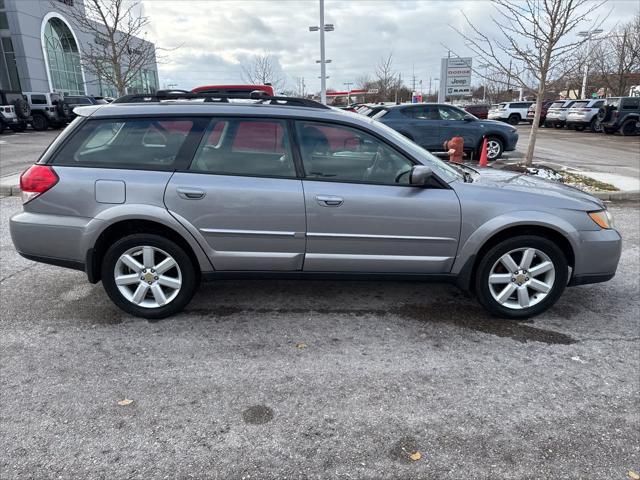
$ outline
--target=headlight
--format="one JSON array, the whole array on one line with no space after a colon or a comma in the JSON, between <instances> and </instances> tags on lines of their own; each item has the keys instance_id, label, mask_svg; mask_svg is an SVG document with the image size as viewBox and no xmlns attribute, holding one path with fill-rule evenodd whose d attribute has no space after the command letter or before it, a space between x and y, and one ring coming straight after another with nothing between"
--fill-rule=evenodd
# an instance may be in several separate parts
<instances>
[{"instance_id":1,"label":"headlight","mask_svg":"<svg viewBox=\"0 0 640 480\"><path fill-rule=\"evenodd\" d=\"M599 226L604 229L609 229L613 228L614 224L612 215L610 214L608 210L599 210L601 211L589 212L587 213L593 221Z\"/></svg>"}]
</instances>

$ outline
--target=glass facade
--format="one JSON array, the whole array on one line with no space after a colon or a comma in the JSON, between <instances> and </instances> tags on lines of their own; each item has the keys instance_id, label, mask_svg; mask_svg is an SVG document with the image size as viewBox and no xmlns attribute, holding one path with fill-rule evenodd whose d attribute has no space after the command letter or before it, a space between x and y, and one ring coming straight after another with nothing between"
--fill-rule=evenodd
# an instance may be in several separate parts
<instances>
[{"instance_id":1,"label":"glass facade","mask_svg":"<svg viewBox=\"0 0 640 480\"><path fill-rule=\"evenodd\" d=\"M13 45L12 41L10 37L1 37L1 43L4 59L0 58L0 65L4 61L6 63L10 89L20 91L21 87L16 63Z\"/></svg>"},{"instance_id":2,"label":"glass facade","mask_svg":"<svg viewBox=\"0 0 640 480\"><path fill-rule=\"evenodd\" d=\"M81 67L79 50L72 33L64 21L58 18L51 18L47 23L44 33L44 37L49 67L49 71L54 91L74 95L85 95L85 90Z\"/></svg>"}]
</instances>

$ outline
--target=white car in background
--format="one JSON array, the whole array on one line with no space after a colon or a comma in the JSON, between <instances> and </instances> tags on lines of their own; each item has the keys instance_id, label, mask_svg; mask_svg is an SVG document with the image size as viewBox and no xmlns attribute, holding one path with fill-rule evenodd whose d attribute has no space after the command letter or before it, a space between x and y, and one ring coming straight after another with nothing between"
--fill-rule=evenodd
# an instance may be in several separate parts
<instances>
[{"instance_id":1,"label":"white car in background","mask_svg":"<svg viewBox=\"0 0 640 480\"><path fill-rule=\"evenodd\" d=\"M488 113L488 119L493 120L505 121L512 125L516 125L527 118L527 113L530 106L534 102L504 102L491 107Z\"/></svg>"},{"instance_id":2,"label":"white car in background","mask_svg":"<svg viewBox=\"0 0 640 480\"><path fill-rule=\"evenodd\" d=\"M600 107L604 105L605 101L604 99L593 99L589 100L584 100L576 101L569 109L566 116L566 124L567 128L573 128L578 131L581 131L588 127L593 132L601 132L602 128L597 117L598 112Z\"/></svg>"},{"instance_id":3,"label":"white car in background","mask_svg":"<svg viewBox=\"0 0 640 480\"><path fill-rule=\"evenodd\" d=\"M565 125L569 108L573 106L573 105L580 100L561 100L551 104L547 112L545 122L545 126L549 127L553 126L556 128L563 128Z\"/></svg>"}]
</instances>

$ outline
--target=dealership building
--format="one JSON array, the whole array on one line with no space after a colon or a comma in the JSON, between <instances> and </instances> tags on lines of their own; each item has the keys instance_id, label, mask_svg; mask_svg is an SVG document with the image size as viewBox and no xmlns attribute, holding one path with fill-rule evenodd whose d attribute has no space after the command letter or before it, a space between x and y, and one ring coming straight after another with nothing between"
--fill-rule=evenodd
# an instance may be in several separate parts
<instances>
[{"instance_id":1,"label":"dealership building","mask_svg":"<svg viewBox=\"0 0 640 480\"><path fill-rule=\"evenodd\" d=\"M89 43L96 40L91 34L83 31L75 25L71 13L72 9L84 14L84 0L0 0L0 89L28 92L57 92L70 95L118 96L115 88L88 72L82 63L82 52ZM158 85L157 65L154 53L153 59L143 68L129 89L129 93L139 93L155 91ZM147 42L138 38L138 42Z\"/></svg>"}]
</instances>

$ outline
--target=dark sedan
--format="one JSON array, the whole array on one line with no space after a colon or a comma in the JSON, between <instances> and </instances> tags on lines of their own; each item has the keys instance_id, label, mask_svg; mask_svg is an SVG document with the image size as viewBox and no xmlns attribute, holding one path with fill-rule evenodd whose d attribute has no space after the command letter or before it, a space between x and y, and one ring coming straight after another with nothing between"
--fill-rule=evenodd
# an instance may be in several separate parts
<instances>
[{"instance_id":1,"label":"dark sedan","mask_svg":"<svg viewBox=\"0 0 640 480\"><path fill-rule=\"evenodd\" d=\"M500 157L504 151L511 151L515 150L518 138L517 130L512 126L501 122L489 120L481 120L454 105L425 103L387 106L372 117L391 127L428 150L443 151L443 142L457 136L464 137L464 150L477 159L484 137L488 137L488 160L494 160Z\"/></svg>"}]
</instances>

